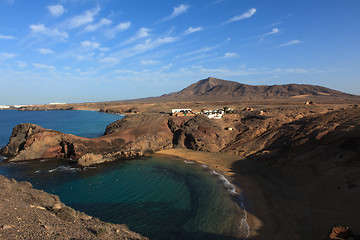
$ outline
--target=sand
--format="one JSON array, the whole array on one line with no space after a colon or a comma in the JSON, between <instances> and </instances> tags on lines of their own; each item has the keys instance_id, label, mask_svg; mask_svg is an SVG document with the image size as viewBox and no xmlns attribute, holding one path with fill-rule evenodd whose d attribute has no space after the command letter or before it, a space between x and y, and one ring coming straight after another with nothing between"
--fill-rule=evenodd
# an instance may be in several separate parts
<instances>
[{"instance_id":1,"label":"sand","mask_svg":"<svg viewBox=\"0 0 360 240\"><path fill-rule=\"evenodd\" d=\"M248 239L312 239L313 233L311 223L311 214L309 204L302 194L296 191L295 187L291 184L290 180L278 174L273 170L254 161L250 161L234 156L218 153L201 152L184 149L170 149L160 151L155 154L168 155L174 157L173 159L183 159L196 162L207 165L211 168L222 174L240 188L236 190L245 196L244 201L247 214L247 221L250 228L250 235Z\"/></svg>"}]
</instances>

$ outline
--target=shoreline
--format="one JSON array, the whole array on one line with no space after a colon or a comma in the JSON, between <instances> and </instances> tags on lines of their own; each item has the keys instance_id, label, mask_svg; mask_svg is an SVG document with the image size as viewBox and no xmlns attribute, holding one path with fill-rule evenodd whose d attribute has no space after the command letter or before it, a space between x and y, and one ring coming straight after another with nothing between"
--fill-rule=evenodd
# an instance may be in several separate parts
<instances>
[{"instance_id":1,"label":"shoreline","mask_svg":"<svg viewBox=\"0 0 360 240\"><path fill-rule=\"evenodd\" d=\"M191 164L195 163L209 170L211 174L216 176L224 185L229 194L235 197L234 201L243 212L243 215L240 220L239 229L241 234L246 234L246 237L240 239L248 239L254 237L252 233L251 229L255 229L258 227L256 222L249 218L248 209L245 202L246 197L243 190L235 180L233 176L230 174L231 170L225 165L217 163L220 159L226 158L236 162L236 157L231 156L220 153L210 153L194 151L186 149L168 149L158 151L153 154L150 154L150 156L159 156L173 159L180 160L187 164ZM209 158L201 158L205 155L212 156ZM247 233L243 232L244 228Z\"/></svg>"},{"instance_id":2,"label":"shoreline","mask_svg":"<svg viewBox=\"0 0 360 240\"><path fill-rule=\"evenodd\" d=\"M158 155L179 160L193 161L200 164L204 164L208 166L209 170L213 170L221 174L236 186L236 190L243 199L243 204L245 205L246 221L249 227L250 233L247 239L263 239L265 238L270 240L285 239L290 236L294 237L293 239L313 239L313 231L311 226L311 214L307 203L302 194L297 192L294 188L282 175L278 175L274 170L255 162L251 162L236 156L229 155L221 153L214 153L194 151L186 149L168 149L159 151L150 155L154 156ZM298 217L295 221L289 219L294 216Z\"/></svg>"}]
</instances>

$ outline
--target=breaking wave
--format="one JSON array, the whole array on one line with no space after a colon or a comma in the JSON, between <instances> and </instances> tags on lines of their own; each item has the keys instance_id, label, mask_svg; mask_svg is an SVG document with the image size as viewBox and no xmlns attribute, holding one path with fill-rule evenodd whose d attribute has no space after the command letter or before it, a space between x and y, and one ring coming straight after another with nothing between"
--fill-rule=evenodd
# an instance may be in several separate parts
<instances>
[{"instance_id":1,"label":"breaking wave","mask_svg":"<svg viewBox=\"0 0 360 240\"><path fill-rule=\"evenodd\" d=\"M184 163L191 164L195 164L195 162L194 161L190 161L184 160Z\"/></svg>"},{"instance_id":2,"label":"breaking wave","mask_svg":"<svg viewBox=\"0 0 360 240\"><path fill-rule=\"evenodd\" d=\"M219 180L223 182L225 187L231 194L235 195L239 195L240 194L236 192L236 187L226 178L225 177L225 176L216 172L217 171L212 170L211 173L217 176L218 176Z\"/></svg>"},{"instance_id":3,"label":"breaking wave","mask_svg":"<svg viewBox=\"0 0 360 240\"><path fill-rule=\"evenodd\" d=\"M53 169L48 170L48 172L52 173L53 172L76 172L81 170L80 168L76 168L68 166L61 166L57 167Z\"/></svg>"},{"instance_id":4,"label":"breaking wave","mask_svg":"<svg viewBox=\"0 0 360 240\"><path fill-rule=\"evenodd\" d=\"M246 209L244 204L244 200L242 195L236 191L236 187L223 175L216 172L217 171L212 170L211 173L217 176L218 176L219 180L222 181L225 187L232 195L236 196L236 201L240 206L243 210L244 216L240 221L240 225L239 227L241 232L245 233L246 235L246 239L249 237L250 233L250 228L247 222L247 214Z\"/></svg>"}]
</instances>

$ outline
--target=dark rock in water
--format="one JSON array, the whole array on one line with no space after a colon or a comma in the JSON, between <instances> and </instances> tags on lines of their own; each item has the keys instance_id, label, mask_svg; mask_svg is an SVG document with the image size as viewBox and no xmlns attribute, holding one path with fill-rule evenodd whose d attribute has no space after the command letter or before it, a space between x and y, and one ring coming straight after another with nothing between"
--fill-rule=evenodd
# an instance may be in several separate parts
<instances>
[{"instance_id":1,"label":"dark rock in water","mask_svg":"<svg viewBox=\"0 0 360 240\"><path fill-rule=\"evenodd\" d=\"M138 234L131 231L125 225L106 223L85 214L77 211L61 203L59 197L39 190L33 189L30 183L12 180L0 175L0 199L4 199L0 203L0 208L3 212L0 216L0 221L2 224L0 227L0 239L79 239L79 235L83 239L141 239L148 239Z\"/></svg>"}]
</instances>

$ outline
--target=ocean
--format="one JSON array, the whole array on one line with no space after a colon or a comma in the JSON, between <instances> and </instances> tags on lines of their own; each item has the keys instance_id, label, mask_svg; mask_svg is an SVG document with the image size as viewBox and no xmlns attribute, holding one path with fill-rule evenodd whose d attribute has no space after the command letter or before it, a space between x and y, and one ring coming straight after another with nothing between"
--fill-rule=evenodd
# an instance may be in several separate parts
<instances>
[{"instance_id":1,"label":"ocean","mask_svg":"<svg viewBox=\"0 0 360 240\"><path fill-rule=\"evenodd\" d=\"M202 239L238 239L247 234L239 229L240 225L244 217L244 213L239 202L240 195L234 194L234 188L224 177L202 165L157 156L132 160L120 161L84 168L78 168L69 161L47 160L13 163L4 163L0 165L0 174L21 181L30 181L34 187L59 196L61 201L75 209L109 222L116 223L124 223L134 231L155 240ZM12 129L16 124L23 122L29 122L38 124L44 127L86 137L96 137L102 135L107 125L123 116L89 111L40 111L28 112L8 111L0 111L0 146L6 145Z\"/></svg>"}]
</instances>

